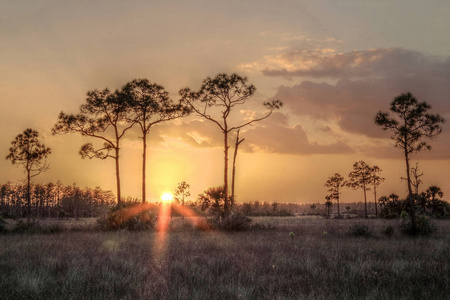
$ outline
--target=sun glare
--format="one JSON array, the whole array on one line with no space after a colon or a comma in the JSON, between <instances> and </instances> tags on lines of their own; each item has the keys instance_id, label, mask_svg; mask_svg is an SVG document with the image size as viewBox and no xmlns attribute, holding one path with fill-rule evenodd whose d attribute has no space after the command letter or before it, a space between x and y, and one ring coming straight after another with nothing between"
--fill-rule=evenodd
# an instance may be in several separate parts
<instances>
[{"instance_id":1,"label":"sun glare","mask_svg":"<svg viewBox=\"0 0 450 300\"><path fill-rule=\"evenodd\" d=\"M162 200L166 202L169 202L173 200L173 198L172 194L168 193L164 193L161 197Z\"/></svg>"}]
</instances>

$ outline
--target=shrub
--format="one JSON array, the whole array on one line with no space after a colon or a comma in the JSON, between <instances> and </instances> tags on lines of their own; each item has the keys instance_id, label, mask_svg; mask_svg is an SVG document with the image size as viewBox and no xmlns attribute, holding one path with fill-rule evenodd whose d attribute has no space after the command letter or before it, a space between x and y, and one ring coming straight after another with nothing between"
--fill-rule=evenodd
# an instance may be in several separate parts
<instances>
[{"instance_id":1,"label":"shrub","mask_svg":"<svg viewBox=\"0 0 450 300\"><path fill-rule=\"evenodd\" d=\"M132 204L120 209L114 209L105 216L98 219L97 224L98 228L102 230L115 230L124 229L136 231L154 229L156 223L157 217L156 213L152 213L148 210L140 209L137 204Z\"/></svg>"},{"instance_id":2,"label":"shrub","mask_svg":"<svg viewBox=\"0 0 450 300\"><path fill-rule=\"evenodd\" d=\"M369 227L369 226L361 224L355 224L351 226L350 227L348 233L350 236L357 237L367 237L365 238L372 236L372 231Z\"/></svg>"},{"instance_id":3,"label":"shrub","mask_svg":"<svg viewBox=\"0 0 450 300\"><path fill-rule=\"evenodd\" d=\"M384 235L388 237L392 237L394 234L395 230L393 226L389 225L388 226L382 229L381 231Z\"/></svg>"},{"instance_id":4,"label":"shrub","mask_svg":"<svg viewBox=\"0 0 450 300\"><path fill-rule=\"evenodd\" d=\"M209 218L210 225L214 228L219 230L230 231L242 231L250 229L250 224L252 220L242 214L238 213L234 213L227 217L210 219Z\"/></svg>"},{"instance_id":5,"label":"shrub","mask_svg":"<svg viewBox=\"0 0 450 300\"><path fill-rule=\"evenodd\" d=\"M406 220L403 220L402 224L401 225L401 231L403 234L412 236L417 235L427 236L430 235L436 231L437 229L432 223L429 217L428 217L424 215L417 215L415 219L416 223L416 229L414 229L412 225L412 221L410 219Z\"/></svg>"},{"instance_id":6,"label":"shrub","mask_svg":"<svg viewBox=\"0 0 450 300\"><path fill-rule=\"evenodd\" d=\"M27 220L25 223L22 219L19 219L12 230L12 232L17 233L34 233L38 232L41 228L41 227L38 220L34 219Z\"/></svg>"}]
</instances>

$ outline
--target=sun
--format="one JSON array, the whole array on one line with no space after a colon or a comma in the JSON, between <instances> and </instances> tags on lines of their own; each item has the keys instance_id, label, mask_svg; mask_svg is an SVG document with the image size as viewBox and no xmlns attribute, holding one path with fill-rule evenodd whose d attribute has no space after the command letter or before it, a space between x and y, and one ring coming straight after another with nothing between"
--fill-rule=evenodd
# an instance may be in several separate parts
<instances>
[{"instance_id":1,"label":"sun","mask_svg":"<svg viewBox=\"0 0 450 300\"><path fill-rule=\"evenodd\" d=\"M170 193L164 193L163 195L162 193L161 200L162 200L166 202L171 202L173 199L173 195Z\"/></svg>"}]
</instances>

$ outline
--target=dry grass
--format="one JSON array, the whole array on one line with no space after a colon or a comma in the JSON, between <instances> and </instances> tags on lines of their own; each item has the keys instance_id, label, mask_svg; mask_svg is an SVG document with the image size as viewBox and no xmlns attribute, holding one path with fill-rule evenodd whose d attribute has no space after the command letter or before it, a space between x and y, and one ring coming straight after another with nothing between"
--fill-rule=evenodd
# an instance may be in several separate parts
<instances>
[{"instance_id":1,"label":"dry grass","mask_svg":"<svg viewBox=\"0 0 450 300\"><path fill-rule=\"evenodd\" d=\"M0 299L446 299L450 293L450 221L435 221L439 232L428 238L411 238L402 236L395 232L393 237L384 236L380 231L390 224L398 230L398 221L352 219L348 220L305 219L299 218L253 218L257 222L277 225L272 229L234 233L198 232L185 225L185 221L175 220L183 229L173 231L167 235L167 244L158 255L155 248L159 240L156 232L94 232L70 231L53 234L14 234L0 235ZM357 238L348 235L349 227L356 225L368 225L373 234L371 238Z\"/></svg>"}]
</instances>

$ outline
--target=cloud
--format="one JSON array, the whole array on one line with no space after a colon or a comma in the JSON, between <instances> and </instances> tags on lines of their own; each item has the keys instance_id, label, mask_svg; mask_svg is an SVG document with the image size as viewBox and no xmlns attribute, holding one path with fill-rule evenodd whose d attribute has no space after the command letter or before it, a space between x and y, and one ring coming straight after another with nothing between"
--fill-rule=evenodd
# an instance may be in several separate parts
<instances>
[{"instance_id":1,"label":"cloud","mask_svg":"<svg viewBox=\"0 0 450 300\"><path fill-rule=\"evenodd\" d=\"M340 53L331 48L318 48L314 49L296 49L273 55L266 56L263 61L243 64L249 68L259 69L264 75L271 76L297 77L314 78L332 78L336 79L351 78L379 78L397 76L412 76L418 74L422 74L431 72L449 78L450 76L450 59L434 56L427 55L419 52L399 48L359 50L346 53Z\"/></svg>"},{"instance_id":2,"label":"cloud","mask_svg":"<svg viewBox=\"0 0 450 300\"><path fill-rule=\"evenodd\" d=\"M284 70L265 73L270 76L285 74L290 76L333 77L339 79L334 83L304 80L293 86L280 86L274 98L282 100L285 104L295 115L336 122L342 130L348 133L363 135L373 138L387 137L387 133L383 131L374 124L374 116L379 110L388 111L390 102L399 94L409 91L413 93L419 101L426 101L434 107L430 112L448 116L450 112L450 102L447 97L450 93L450 58L430 56L413 51L401 49L376 49L364 51L355 51L341 55L333 54L328 55L315 65L303 70L299 69L290 71ZM448 125L444 125L444 131L448 129Z\"/></svg>"},{"instance_id":3,"label":"cloud","mask_svg":"<svg viewBox=\"0 0 450 300\"><path fill-rule=\"evenodd\" d=\"M306 133L301 125L296 125L289 128L286 115L276 112L267 121L264 126L250 126L241 131L240 138L246 139L239 149L245 152L258 152L275 153L296 154L300 155L307 154L352 153L352 149L342 141L338 141L330 144L320 144L309 140ZM183 142L188 145L199 148L206 148L223 147L223 136L219 129L210 122L199 120L192 120L176 124L168 124L156 126L151 133L152 145L163 145L165 138L178 138ZM234 145L235 137L235 132L229 135L229 145Z\"/></svg>"},{"instance_id":4,"label":"cloud","mask_svg":"<svg viewBox=\"0 0 450 300\"><path fill-rule=\"evenodd\" d=\"M274 125L254 128L247 131L240 136L246 140L241 147L248 152L255 152L260 151L272 153L297 154L297 155L314 154L336 154L351 153L354 151L347 145L341 141L331 144L324 145L309 141L306 133L301 125L297 125L293 127L278 126Z\"/></svg>"}]
</instances>

